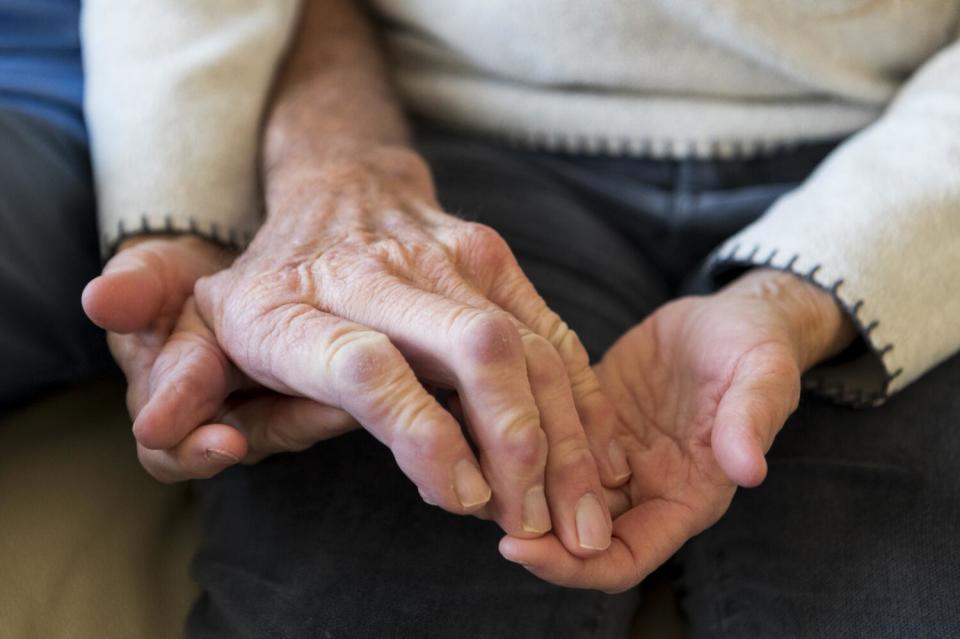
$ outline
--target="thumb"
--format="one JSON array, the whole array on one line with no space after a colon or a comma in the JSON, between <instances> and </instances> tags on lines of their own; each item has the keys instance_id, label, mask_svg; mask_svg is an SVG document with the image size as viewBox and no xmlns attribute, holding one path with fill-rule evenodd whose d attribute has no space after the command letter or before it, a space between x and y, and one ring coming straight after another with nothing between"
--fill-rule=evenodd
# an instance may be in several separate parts
<instances>
[{"instance_id":1,"label":"thumb","mask_svg":"<svg viewBox=\"0 0 960 639\"><path fill-rule=\"evenodd\" d=\"M189 235L171 237L138 237L128 240L106 266L102 275L91 281L84 290L82 297L83 307L89 318L100 327L118 333L128 333L148 329L166 306L177 309L191 295L196 279L222 269L232 260L232 254L201 238Z\"/></svg>"},{"instance_id":2,"label":"thumb","mask_svg":"<svg viewBox=\"0 0 960 639\"><path fill-rule=\"evenodd\" d=\"M764 479L767 471L765 455L783 424L798 405L800 390L800 371L793 358L786 350L770 346L748 352L736 364L728 390L721 397L712 429L712 446L714 455L720 467L730 480L741 486L748 487L758 486Z\"/></svg>"},{"instance_id":3,"label":"thumb","mask_svg":"<svg viewBox=\"0 0 960 639\"><path fill-rule=\"evenodd\" d=\"M106 265L102 274L88 283L82 294L82 305L87 316L101 328L118 333L130 333L148 328L158 316L163 305L165 290L164 282L161 276L162 266L159 256L138 246L134 246L119 253Z\"/></svg>"}]
</instances>

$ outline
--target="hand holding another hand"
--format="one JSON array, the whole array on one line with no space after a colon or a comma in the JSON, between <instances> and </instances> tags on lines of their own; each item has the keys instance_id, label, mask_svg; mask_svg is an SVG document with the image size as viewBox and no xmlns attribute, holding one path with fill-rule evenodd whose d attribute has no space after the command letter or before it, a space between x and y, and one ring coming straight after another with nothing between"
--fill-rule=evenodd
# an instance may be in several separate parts
<instances>
[{"instance_id":1,"label":"hand holding another hand","mask_svg":"<svg viewBox=\"0 0 960 639\"><path fill-rule=\"evenodd\" d=\"M273 452L301 448L356 426L355 421L345 413L298 398L285 397L275 393L259 393L229 397L235 390L253 390L253 384L230 362L198 314L192 295L196 280L228 266L235 256L215 245L194 236L146 236L126 241L98 278L92 281L83 294L83 305L90 318L108 332L108 345L128 380L127 405L134 422L138 455L145 469L162 482L209 477L242 460L253 461Z\"/></svg>"},{"instance_id":2,"label":"hand holding another hand","mask_svg":"<svg viewBox=\"0 0 960 639\"><path fill-rule=\"evenodd\" d=\"M288 172L268 180L268 219L247 251L228 268L197 282L197 309L228 357L255 382L281 393L344 409L392 450L402 470L414 481L424 499L454 513L476 513L493 518L508 532L519 537L539 536L552 528L570 551L585 556L609 545L610 521L600 477L608 486L624 482L628 473L623 453L610 444L614 417L575 334L549 310L520 269L505 242L492 229L447 215L436 204L429 172L417 155L405 150L383 148L362 158ZM422 385L456 389L478 458L457 423Z\"/></svg>"},{"instance_id":3,"label":"hand holding another hand","mask_svg":"<svg viewBox=\"0 0 960 639\"><path fill-rule=\"evenodd\" d=\"M683 298L665 305L625 335L611 348L596 369L602 385L617 409L619 436L634 474L627 485L607 496L615 515L612 544L607 552L588 559L570 555L551 535L531 541L507 536L501 541L501 553L542 578L561 585L618 591L633 587L680 548L686 540L713 524L727 509L737 486L757 486L767 474L764 455L800 398L800 374L815 363L841 351L855 336L851 323L829 295L794 276L767 270L751 271L715 295Z\"/></svg>"},{"instance_id":4,"label":"hand holding another hand","mask_svg":"<svg viewBox=\"0 0 960 639\"><path fill-rule=\"evenodd\" d=\"M614 419L577 337L543 302L523 274L505 243L493 230L446 215L436 204L426 166L409 152L388 150L373 157L298 175L272 191L273 213L248 251L231 265L232 256L197 238L159 238L128 242L87 290L83 301L90 317L110 332L110 346L130 381L129 401L141 461L154 476L167 481L210 476L238 461L253 461L273 452L297 450L356 426L355 418L391 449L426 501L456 512L495 518L505 530L520 537L535 537L553 528L571 551L584 557L608 546L611 525L603 489L623 482L629 473L623 451L610 439ZM425 389L422 383L456 390L478 460L456 421Z\"/></svg>"}]
</instances>

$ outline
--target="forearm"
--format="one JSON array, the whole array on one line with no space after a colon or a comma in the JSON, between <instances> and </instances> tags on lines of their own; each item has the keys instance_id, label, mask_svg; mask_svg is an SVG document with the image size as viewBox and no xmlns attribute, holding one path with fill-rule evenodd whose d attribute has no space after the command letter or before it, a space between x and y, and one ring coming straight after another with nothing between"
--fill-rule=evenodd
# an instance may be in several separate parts
<instances>
[{"instance_id":1,"label":"forearm","mask_svg":"<svg viewBox=\"0 0 960 639\"><path fill-rule=\"evenodd\" d=\"M379 147L406 146L408 137L402 110L392 92L382 57L368 18L354 0L308 0L304 5L296 40L277 83L273 104L268 113L263 148L264 177L269 202L271 187L286 183L285 176L343 160L350 160Z\"/></svg>"}]
</instances>

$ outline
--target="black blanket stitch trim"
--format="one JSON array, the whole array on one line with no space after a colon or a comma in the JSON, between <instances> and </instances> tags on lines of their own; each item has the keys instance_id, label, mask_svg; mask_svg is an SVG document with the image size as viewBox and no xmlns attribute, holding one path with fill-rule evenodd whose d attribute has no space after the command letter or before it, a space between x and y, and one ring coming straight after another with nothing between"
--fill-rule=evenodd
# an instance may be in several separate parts
<instances>
[{"instance_id":1,"label":"black blanket stitch trim","mask_svg":"<svg viewBox=\"0 0 960 639\"><path fill-rule=\"evenodd\" d=\"M879 346L874 344L869 335L881 324L875 318L867 323L861 315L865 300L859 299L851 305L839 295L839 290L844 283L844 278L838 278L829 285L816 277L817 272L821 269L822 264L816 264L806 273L797 270L795 266L801 254L795 254L782 266L773 264L773 260L780 250L774 248L764 260L758 262L756 258L761 249L761 244L754 245L748 254L742 257L736 257L742 245L738 243L733 245L729 251L715 254L710 267L720 262L745 266L765 266L788 272L811 283L832 295L837 302L849 315L872 353L880 360L884 373L881 392L865 394L860 388L848 389L841 382L832 381L826 383L822 380L805 386L809 389L846 404L858 407L879 405L888 397L890 384L903 372L902 366L891 373L883 358L895 349L892 342Z\"/></svg>"},{"instance_id":2,"label":"black blanket stitch trim","mask_svg":"<svg viewBox=\"0 0 960 639\"><path fill-rule=\"evenodd\" d=\"M117 246L130 237L142 235L183 234L191 234L199 236L223 248L237 252L241 252L250 242L253 236L253 231L247 231L240 233L235 229L230 227L225 234L216 222L212 222L207 228L201 228L194 218L188 218L185 224L177 224L171 215L165 215L161 224L152 224L147 214L141 214L139 226L127 229L123 219L118 220L115 234L105 233L102 238L104 249L104 260L109 259L116 251Z\"/></svg>"}]
</instances>

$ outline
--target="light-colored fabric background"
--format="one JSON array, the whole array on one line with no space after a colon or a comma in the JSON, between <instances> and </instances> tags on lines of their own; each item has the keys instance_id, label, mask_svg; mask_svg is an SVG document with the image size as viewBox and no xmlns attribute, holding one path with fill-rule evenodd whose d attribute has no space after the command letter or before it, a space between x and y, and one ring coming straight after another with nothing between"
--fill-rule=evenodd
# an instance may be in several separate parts
<instances>
[{"instance_id":1,"label":"light-colored fabric background","mask_svg":"<svg viewBox=\"0 0 960 639\"><path fill-rule=\"evenodd\" d=\"M197 527L187 485L168 486L157 483L139 468L123 399L123 385L118 379L84 386L48 397L0 419L0 639L98 639L171 638L180 636L185 615L198 590L186 570L196 542Z\"/></svg>"}]
</instances>

